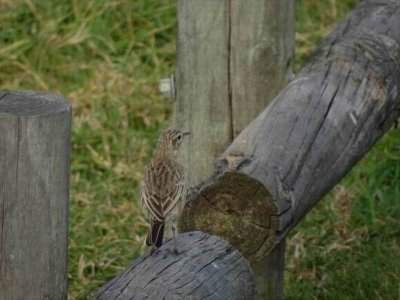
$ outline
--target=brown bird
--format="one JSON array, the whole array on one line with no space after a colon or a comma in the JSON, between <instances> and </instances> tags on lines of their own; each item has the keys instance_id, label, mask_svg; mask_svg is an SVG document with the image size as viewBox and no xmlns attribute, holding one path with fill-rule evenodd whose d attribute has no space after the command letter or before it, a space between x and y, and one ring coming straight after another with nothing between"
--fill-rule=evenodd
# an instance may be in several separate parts
<instances>
[{"instance_id":1,"label":"brown bird","mask_svg":"<svg viewBox=\"0 0 400 300\"><path fill-rule=\"evenodd\" d=\"M146 240L146 244L152 247L151 253L162 245L166 217L174 208L184 194L185 190L187 175L186 168L177 160L177 152L185 136L189 134L188 132L183 132L173 129L168 129L161 134L153 154L153 157L149 165L145 167L144 178L141 187L141 197L142 207L151 215L150 224L150 228ZM174 253L177 253L175 234L175 227L173 224L172 229L174 241Z\"/></svg>"}]
</instances>

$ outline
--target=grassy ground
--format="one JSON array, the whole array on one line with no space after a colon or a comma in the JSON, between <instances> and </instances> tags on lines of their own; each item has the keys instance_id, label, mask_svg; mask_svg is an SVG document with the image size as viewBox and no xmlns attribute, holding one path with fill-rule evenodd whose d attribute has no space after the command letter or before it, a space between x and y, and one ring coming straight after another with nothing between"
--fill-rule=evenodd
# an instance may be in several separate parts
<instances>
[{"instance_id":1,"label":"grassy ground","mask_svg":"<svg viewBox=\"0 0 400 300\"><path fill-rule=\"evenodd\" d=\"M142 253L146 223L138 208L137 187L144 164L148 159L159 132L168 125L171 108L158 94L157 83L159 78L172 72L175 61L175 0L115 0L111 1L95 0L82 1L72 0L45 1L41 0L0 0L0 88L47 90L61 94L73 102L74 110L72 172L72 197L70 218L69 299L86 299L90 293L124 267L130 261ZM289 235L285 294L287 299L395 299L400 297L400 158L399 131L391 130L325 200ZM357 1L353 0L297 0L296 11L298 24L296 38L297 45L296 70L318 41L323 38Z\"/></svg>"}]
</instances>

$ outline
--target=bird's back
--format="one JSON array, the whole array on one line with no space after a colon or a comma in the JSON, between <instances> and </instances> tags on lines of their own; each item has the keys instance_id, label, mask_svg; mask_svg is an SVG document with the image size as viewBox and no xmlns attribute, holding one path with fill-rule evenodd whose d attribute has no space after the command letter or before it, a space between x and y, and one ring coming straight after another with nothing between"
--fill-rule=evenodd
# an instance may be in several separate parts
<instances>
[{"instance_id":1,"label":"bird's back","mask_svg":"<svg viewBox=\"0 0 400 300\"><path fill-rule=\"evenodd\" d=\"M141 195L143 204L151 213L155 217L160 220L164 219L168 213L172 210L183 193L185 188L186 180L186 173L184 167L180 164L178 160L173 157L166 156L160 159L155 158L145 169L144 180L142 186L142 190Z\"/></svg>"}]
</instances>

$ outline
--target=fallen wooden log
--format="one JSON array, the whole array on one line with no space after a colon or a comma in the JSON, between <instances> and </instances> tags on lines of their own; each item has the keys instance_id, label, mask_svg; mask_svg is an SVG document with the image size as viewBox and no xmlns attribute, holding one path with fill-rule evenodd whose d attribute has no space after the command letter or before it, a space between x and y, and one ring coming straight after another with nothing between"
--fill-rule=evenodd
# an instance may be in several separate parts
<instances>
[{"instance_id":1,"label":"fallen wooden log","mask_svg":"<svg viewBox=\"0 0 400 300\"><path fill-rule=\"evenodd\" d=\"M391 126L400 113L400 2L391 0L366 0L353 10L346 19L322 43L296 77L275 99L234 141L215 164L215 174L192 190L178 225L181 231L199 230L224 237L248 259L255 261L263 257L275 247L287 234L316 204L366 153L372 146Z\"/></svg>"},{"instance_id":2,"label":"fallen wooden log","mask_svg":"<svg viewBox=\"0 0 400 300\"><path fill-rule=\"evenodd\" d=\"M91 299L96 300L105 299L109 300L114 299L122 300L137 299L253 299L255 292L255 286L252 273L247 262L237 250L233 250L229 244L223 239L200 232L183 233L177 237L178 255L172 254L173 241L171 239L152 255L146 255L141 257L96 292Z\"/></svg>"}]
</instances>

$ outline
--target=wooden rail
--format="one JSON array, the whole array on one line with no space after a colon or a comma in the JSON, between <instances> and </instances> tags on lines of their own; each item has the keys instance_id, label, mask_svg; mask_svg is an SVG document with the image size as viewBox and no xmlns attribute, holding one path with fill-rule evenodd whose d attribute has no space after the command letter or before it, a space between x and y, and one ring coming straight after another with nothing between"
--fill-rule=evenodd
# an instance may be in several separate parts
<instances>
[{"instance_id":1,"label":"wooden rail","mask_svg":"<svg viewBox=\"0 0 400 300\"><path fill-rule=\"evenodd\" d=\"M179 246L179 256L171 255L173 244L171 240L164 245L152 255L146 254L136 261L99 290L91 299L98 300L161 299L252 299L255 294L254 278L247 262L238 251L232 249L227 242L218 237L199 232L192 232L179 235L177 239Z\"/></svg>"}]
</instances>

